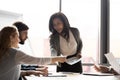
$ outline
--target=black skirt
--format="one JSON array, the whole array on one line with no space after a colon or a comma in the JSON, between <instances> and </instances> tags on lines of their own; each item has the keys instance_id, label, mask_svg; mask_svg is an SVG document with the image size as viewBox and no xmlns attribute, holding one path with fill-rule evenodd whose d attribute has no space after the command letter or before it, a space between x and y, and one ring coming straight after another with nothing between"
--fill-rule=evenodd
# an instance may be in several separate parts
<instances>
[{"instance_id":1,"label":"black skirt","mask_svg":"<svg viewBox=\"0 0 120 80\"><path fill-rule=\"evenodd\" d=\"M70 65L66 63L60 63L60 66L57 66L57 72L71 72L78 73L82 73L82 66L81 61L73 65Z\"/></svg>"}]
</instances>

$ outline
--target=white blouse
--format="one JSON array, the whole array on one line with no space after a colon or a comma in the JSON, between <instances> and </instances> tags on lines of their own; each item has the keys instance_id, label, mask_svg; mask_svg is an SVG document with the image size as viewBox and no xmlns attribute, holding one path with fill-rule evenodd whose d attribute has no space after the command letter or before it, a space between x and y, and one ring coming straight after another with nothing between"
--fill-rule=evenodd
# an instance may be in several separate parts
<instances>
[{"instance_id":1,"label":"white blouse","mask_svg":"<svg viewBox=\"0 0 120 80\"><path fill-rule=\"evenodd\" d=\"M61 36L60 37L60 47L62 55L67 56L75 54L77 49L77 43L71 31L69 31L69 36L70 34L69 38L69 42L64 38Z\"/></svg>"}]
</instances>

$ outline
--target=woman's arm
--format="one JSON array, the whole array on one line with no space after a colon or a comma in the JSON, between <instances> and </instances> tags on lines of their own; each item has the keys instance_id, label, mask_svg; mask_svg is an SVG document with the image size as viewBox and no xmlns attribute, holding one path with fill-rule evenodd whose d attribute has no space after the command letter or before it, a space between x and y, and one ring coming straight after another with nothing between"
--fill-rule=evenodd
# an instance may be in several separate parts
<instances>
[{"instance_id":1,"label":"woman's arm","mask_svg":"<svg viewBox=\"0 0 120 80\"><path fill-rule=\"evenodd\" d=\"M57 62L65 62L66 61L66 57L40 57L42 58L30 56L21 51L17 51L15 58L17 64L37 64L42 65L49 64Z\"/></svg>"},{"instance_id":2,"label":"woman's arm","mask_svg":"<svg viewBox=\"0 0 120 80\"><path fill-rule=\"evenodd\" d=\"M79 31L76 27L76 32L78 43L77 53L79 54L80 53L81 55L81 51L83 46L82 40L81 40Z\"/></svg>"}]
</instances>

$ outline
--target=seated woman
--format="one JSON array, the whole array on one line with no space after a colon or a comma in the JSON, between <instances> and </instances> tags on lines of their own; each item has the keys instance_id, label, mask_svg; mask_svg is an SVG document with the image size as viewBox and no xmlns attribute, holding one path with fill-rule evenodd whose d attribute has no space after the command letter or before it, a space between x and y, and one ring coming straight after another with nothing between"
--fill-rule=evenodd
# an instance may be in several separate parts
<instances>
[{"instance_id":1,"label":"seated woman","mask_svg":"<svg viewBox=\"0 0 120 80\"><path fill-rule=\"evenodd\" d=\"M0 80L18 80L18 79L20 75L20 64L36 64L43 65L57 62L64 62L66 61L66 57L48 57L44 58L34 57L27 55L23 52L16 49L18 47L19 41L19 36L18 31L15 27L11 27L7 26L9 27L4 27L0 32Z\"/></svg>"},{"instance_id":2,"label":"seated woman","mask_svg":"<svg viewBox=\"0 0 120 80\"><path fill-rule=\"evenodd\" d=\"M67 58L73 57L77 57L80 58L81 56L82 42L80 38L79 30L76 28L71 27L67 18L63 13L59 12L54 14L50 17L49 24L49 30L52 34L51 33L50 39L51 55L54 56L58 56L62 55L67 56ZM69 72L82 73L82 65L80 60L79 62L73 65L71 65L65 62L66 63L59 63L59 66L57 66L57 72Z\"/></svg>"}]
</instances>

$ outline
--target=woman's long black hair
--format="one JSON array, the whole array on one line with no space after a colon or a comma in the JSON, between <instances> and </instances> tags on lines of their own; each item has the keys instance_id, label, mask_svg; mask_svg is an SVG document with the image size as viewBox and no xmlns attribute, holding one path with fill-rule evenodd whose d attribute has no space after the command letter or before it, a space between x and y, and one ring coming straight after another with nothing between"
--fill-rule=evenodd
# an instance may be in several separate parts
<instances>
[{"instance_id":1,"label":"woman's long black hair","mask_svg":"<svg viewBox=\"0 0 120 80\"><path fill-rule=\"evenodd\" d=\"M60 19L63 23L63 30L60 35L64 37L68 42L69 40L69 30L70 26L69 22L67 18L63 13L59 12L54 14L50 17L49 24L49 30L52 34L53 35L54 35L58 33L54 28L53 25L54 27L53 22L53 20L56 18Z\"/></svg>"}]
</instances>

